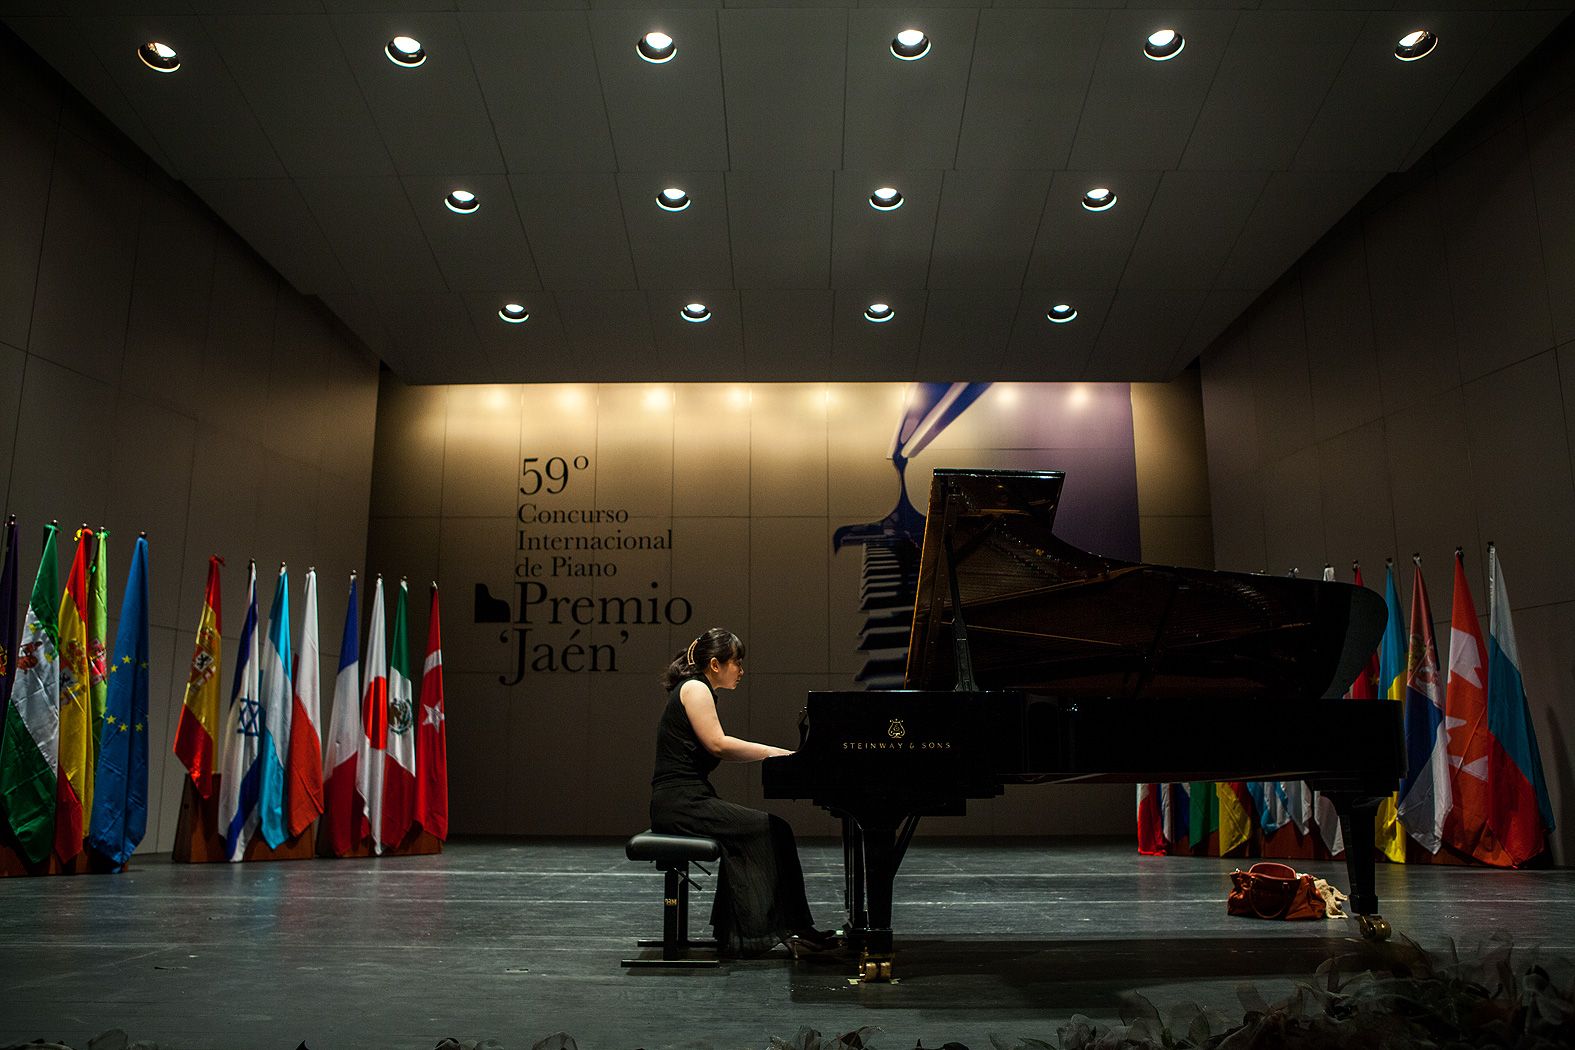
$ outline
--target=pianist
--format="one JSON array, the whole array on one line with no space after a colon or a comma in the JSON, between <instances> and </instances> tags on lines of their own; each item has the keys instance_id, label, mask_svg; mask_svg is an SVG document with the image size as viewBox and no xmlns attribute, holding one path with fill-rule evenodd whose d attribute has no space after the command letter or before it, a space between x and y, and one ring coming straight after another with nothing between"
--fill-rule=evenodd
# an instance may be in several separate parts
<instances>
[{"instance_id":1,"label":"pianist","mask_svg":"<svg viewBox=\"0 0 1575 1050\"><path fill-rule=\"evenodd\" d=\"M712 627L679 652L661 678L668 697L659 720L650 809L651 825L655 832L708 837L717 840L723 849L711 921L721 954L738 957L764 954L782 942L797 956L835 947L830 937L814 930L793 833L785 819L721 800L707 777L722 761L751 762L792 753L788 750L727 735L718 716L717 693L735 688L743 675L744 644L727 629Z\"/></svg>"}]
</instances>

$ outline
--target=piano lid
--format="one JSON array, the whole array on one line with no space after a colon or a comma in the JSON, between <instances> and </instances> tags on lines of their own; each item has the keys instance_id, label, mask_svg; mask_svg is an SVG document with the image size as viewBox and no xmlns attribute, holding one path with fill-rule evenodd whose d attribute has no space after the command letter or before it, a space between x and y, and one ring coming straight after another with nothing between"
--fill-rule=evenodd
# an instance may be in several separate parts
<instances>
[{"instance_id":1,"label":"piano lid","mask_svg":"<svg viewBox=\"0 0 1575 1050\"><path fill-rule=\"evenodd\" d=\"M952 552L977 687L1088 696L1137 697L1233 696L1293 700L1340 696L1366 664L1383 628L1386 606L1375 592L1341 583L1143 564L1105 558L1073 547L1052 534L1065 474L1057 471L937 469L932 480L904 686L911 689L948 689L957 680L947 548Z\"/></svg>"}]
</instances>

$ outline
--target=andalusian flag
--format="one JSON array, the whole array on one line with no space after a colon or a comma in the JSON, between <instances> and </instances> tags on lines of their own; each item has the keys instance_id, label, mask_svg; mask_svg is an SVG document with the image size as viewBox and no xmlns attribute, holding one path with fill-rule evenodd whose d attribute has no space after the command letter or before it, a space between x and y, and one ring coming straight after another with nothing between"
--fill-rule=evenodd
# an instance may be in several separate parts
<instances>
[{"instance_id":1,"label":"andalusian flag","mask_svg":"<svg viewBox=\"0 0 1575 1050\"><path fill-rule=\"evenodd\" d=\"M417 738L417 772L416 819L422 828L441 840L447 840L449 819L446 750L446 720L440 630L439 603L437 585L432 586L428 641L420 693Z\"/></svg>"},{"instance_id":2,"label":"andalusian flag","mask_svg":"<svg viewBox=\"0 0 1575 1050\"><path fill-rule=\"evenodd\" d=\"M47 860L54 838L59 736L58 573L55 537L57 525L46 526L43 554L32 591L15 662L15 683L5 715L3 741L0 745L0 795L9 824L26 858L35 865Z\"/></svg>"},{"instance_id":3,"label":"andalusian flag","mask_svg":"<svg viewBox=\"0 0 1575 1050\"><path fill-rule=\"evenodd\" d=\"M204 606L201 613L173 750L187 770L191 779L202 798L210 798L213 790L215 755L221 728L219 710L222 646L221 638L220 557L212 554L209 560Z\"/></svg>"},{"instance_id":4,"label":"andalusian flag","mask_svg":"<svg viewBox=\"0 0 1575 1050\"><path fill-rule=\"evenodd\" d=\"M135 545L118 623L115 649L110 671L94 803L90 816L90 841L94 848L120 868L124 866L145 834L148 804L148 752L149 640L147 578L147 538L139 537Z\"/></svg>"},{"instance_id":5,"label":"andalusian flag","mask_svg":"<svg viewBox=\"0 0 1575 1050\"><path fill-rule=\"evenodd\" d=\"M1407 672L1407 646L1399 609L1399 600L1395 584L1392 561L1386 563L1385 599L1388 612L1386 627L1381 639L1379 655L1379 684L1382 696L1392 701L1403 701ZM1398 818L1398 793L1393 793L1379 804L1375 817L1375 844L1392 862L1403 863L1405 859L1405 834Z\"/></svg>"},{"instance_id":6,"label":"andalusian flag","mask_svg":"<svg viewBox=\"0 0 1575 1050\"><path fill-rule=\"evenodd\" d=\"M402 841L415 821L416 779L416 726L413 709L413 691L409 668L407 615L408 587L405 579L401 579L397 598L388 677L388 732L383 790L382 832L377 838L387 846L396 846Z\"/></svg>"},{"instance_id":7,"label":"andalusian flag","mask_svg":"<svg viewBox=\"0 0 1575 1050\"><path fill-rule=\"evenodd\" d=\"M91 813L93 785L93 747L91 733L92 690L87 623L87 564L92 532L85 527L76 532L77 546L59 609L59 736L55 842L56 854L63 863L73 860L82 850L87 816Z\"/></svg>"},{"instance_id":8,"label":"andalusian flag","mask_svg":"<svg viewBox=\"0 0 1575 1050\"><path fill-rule=\"evenodd\" d=\"M288 831L293 838L307 830L323 811L323 761L320 728L319 646L317 580L315 568L310 568L306 574L301 642L296 657L289 751L287 764L288 778L287 800Z\"/></svg>"},{"instance_id":9,"label":"andalusian flag","mask_svg":"<svg viewBox=\"0 0 1575 1050\"><path fill-rule=\"evenodd\" d=\"M276 849L289 839L288 820L285 810L286 760L289 748L292 707L290 625L287 568L281 564L270 614L269 627L262 653L260 680L263 731L260 755L261 778L259 800L261 830L267 845Z\"/></svg>"},{"instance_id":10,"label":"andalusian flag","mask_svg":"<svg viewBox=\"0 0 1575 1050\"><path fill-rule=\"evenodd\" d=\"M107 615L108 587L107 528L101 527L96 534L92 561L89 568L88 595L89 606L88 635L92 706L91 715L91 740L93 748L93 769L97 768L107 700Z\"/></svg>"},{"instance_id":11,"label":"andalusian flag","mask_svg":"<svg viewBox=\"0 0 1575 1050\"><path fill-rule=\"evenodd\" d=\"M386 642L386 617L382 579L379 574L376 581L370 622L368 626L361 715L362 735L358 744L356 774L356 786L365 815L361 837L371 836L375 853L381 853L385 843L382 834L383 787L389 718Z\"/></svg>"}]
</instances>

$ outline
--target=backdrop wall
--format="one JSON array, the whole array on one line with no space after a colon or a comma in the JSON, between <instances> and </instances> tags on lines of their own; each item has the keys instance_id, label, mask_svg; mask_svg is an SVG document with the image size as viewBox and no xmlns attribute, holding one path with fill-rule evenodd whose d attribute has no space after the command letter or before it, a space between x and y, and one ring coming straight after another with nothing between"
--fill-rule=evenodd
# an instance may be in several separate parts
<instances>
[{"instance_id":1,"label":"backdrop wall","mask_svg":"<svg viewBox=\"0 0 1575 1050\"><path fill-rule=\"evenodd\" d=\"M1509 588L1524 673L1559 827L1555 857L1567 864L1575 841L1575 774L1569 745L1575 726L1575 481L1575 162L1575 63L1566 26L1408 174L1390 179L1254 305L1202 358L1216 558L1220 568L1311 572L1332 561L1346 580L1351 559L1361 559L1368 584L1382 587L1384 557L1396 558L1402 600L1409 609L1413 552L1421 553L1441 647L1448 637L1453 549L1463 545L1477 609L1487 621L1486 544L1497 542Z\"/></svg>"},{"instance_id":2,"label":"backdrop wall","mask_svg":"<svg viewBox=\"0 0 1575 1050\"><path fill-rule=\"evenodd\" d=\"M330 691L348 572L362 565L377 392L377 362L279 277L181 186L173 183L6 31L0 29L0 419L0 460L8 511L18 516L23 602L37 570L42 524L60 521L62 582L78 523L109 526L111 641L134 538L145 529L150 539L151 658L149 827L142 849L168 849L173 841L183 769L169 754L212 552L228 559L223 581L226 691L244 608L246 558L259 559L262 603L270 600L279 560L289 560L299 602L301 576L310 563L319 567L325 675Z\"/></svg>"}]
</instances>

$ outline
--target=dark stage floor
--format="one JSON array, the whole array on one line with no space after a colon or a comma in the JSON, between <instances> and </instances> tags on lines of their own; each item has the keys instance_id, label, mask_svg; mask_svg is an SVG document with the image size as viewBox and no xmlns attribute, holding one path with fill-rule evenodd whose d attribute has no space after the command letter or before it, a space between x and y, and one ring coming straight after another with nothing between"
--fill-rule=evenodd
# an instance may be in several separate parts
<instances>
[{"instance_id":1,"label":"dark stage floor","mask_svg":"<svg viewBox=\"0 0 1575 1050\"><path fill-rule=\"evenodd\" d=\"M263 1048L430 1048L444 1036L495 1039L514 1050L562 1029L587 1050L675 1047L762 1047L807 1025L829 1034L878 1025L877 1050L960 1042L982 1050L990 1033L1055 1041L1055 1026L1076 1012L1114 1020L1132 989L1163 1006L1194 1000L1240 1017L1236 988L1246 981L1272 1000L1355 936L1349 921L1288 924L1226 918L1223 902L1232 861L1138 857L1129 843L1081 840L1046 843L917 842L898 879L899 984L852 987L843 966L792 962L785 956L690 972L624 971L635 937L659 935L660 875L623 859L621 841L461 841L442 856L364 861L188 866L142 857L126 876L0 880L0 1045L41 1036L84 1047L89 1036L114 1026L164 1047ZM1470 946L1501 930L1523 947L1575 956L1575 870L1512 872L1380 866L1379 890L1394 929L1432 948L1451 938ZM818 920L831 924L840 910L840 845L818 841L802 850ZM696 927L708 912L708 892L695 904ZM1344 868L1316 866L1343 887Z\"/></svg>"}]
</instances>

